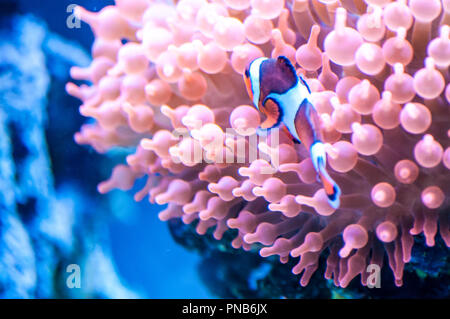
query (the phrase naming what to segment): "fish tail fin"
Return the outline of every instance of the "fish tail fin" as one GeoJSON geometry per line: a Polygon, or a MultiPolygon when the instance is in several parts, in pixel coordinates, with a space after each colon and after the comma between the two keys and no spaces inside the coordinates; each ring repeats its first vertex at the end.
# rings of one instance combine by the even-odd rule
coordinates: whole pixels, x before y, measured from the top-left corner
{"type": "Polygon", "coordinates": [[[341,191],[339,187],[336,183],[328,174],[325,169],[326,168],[321,168],[319,172],[319,175],[327,195],[330,206],[336,209],[340,206],[340,199],[341,191]]]}
{"type": "Polygon", "coordinates": [[[330,206],[336,209],[340,206],[340,199],[341,191],[339,187],[335,181],[331,178],[326,170],[326,158],[324,144],[320,142],[315,142],[311,147],[311,158],[315,169],[319,177],[322,184],[327,195],[330,206]]]}

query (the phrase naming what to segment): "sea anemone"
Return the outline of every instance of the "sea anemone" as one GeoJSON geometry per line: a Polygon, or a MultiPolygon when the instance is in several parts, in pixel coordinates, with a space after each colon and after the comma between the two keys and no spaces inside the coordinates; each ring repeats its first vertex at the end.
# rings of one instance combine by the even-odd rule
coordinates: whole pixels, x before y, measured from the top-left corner
{"type": "Polygon", "coordinates": [[[145,186],[134,195],[138,202],[148,195],[150,202],[169,206],[158,215],[162,221],[179,217],[185,224],[196,223],[197,234],[205,234],[211,227],[217,240],[229,229],[238,229],[238,235],[231,243],[234,248],[257,249],[262,257],[278,255],[282,263],[299,257],[299,262],[292,270],[294,274],[302,274],[300,284],[305,287],[318,267],[319,256],[327,250],[325,278],[333,280],[336,286],[345,287],[360,273],[363,286],[368,284],[367,264],[382,266],[386,254],[397,286],[401,286],[404,266],[410,259],[415,236],[423,233],[428,246],[434,246],[437,227],[446,245],[450,245],[449,218],[450,170],[450,91],[448,67],[450,63],[450,1],[446,0],[292,0],[183,0],[173,3],[145,0],[116,0],[115,6],[108,6],[96,13],[77,7],[74,13],[92,28],[96,39],[92,47],[93,62],[88,68],[71,68],[72,79],[89,81],[91,85],[67,83],[67,92],[81,100],[80,114],[94,119],[74,135],[77,143],[90,145],[100,154],[118,146],[133,150],[124,163],[115,167],[110,178],[98,185],[99,192],[106,193],[113,189],[130,190],[137,179],[146,178],[145,186]],[[336,210],[329,205],[305,147],[295,143],[285,132],[271,131],[265,136],[255,135],[261,119],[246,92],[242,75],[249,62],[261,56],[288,58],[307,82],[312,91],[312,101],[319,114],[327,155],[328,170],[342,190],[341,205],[336,210]]]}

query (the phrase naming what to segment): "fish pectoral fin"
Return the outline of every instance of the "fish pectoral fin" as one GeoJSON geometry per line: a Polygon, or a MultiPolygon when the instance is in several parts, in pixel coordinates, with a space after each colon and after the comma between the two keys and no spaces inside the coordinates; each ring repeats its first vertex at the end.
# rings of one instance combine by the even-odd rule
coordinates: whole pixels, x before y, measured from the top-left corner
{"type": "Polygon", "coordinates": [[[271,98],[268,98],[264,100],[261,110],[266,116],[267,117],[265,121],[261,124],[261,127],[265,129],[270,128],[275,126],[279,123],[281,119],[281,115],[279,106],[275,100],[271,98]]]}
{"type": "Polygon", "coordinates": [[[271,118],[268,117],[263,123],[260,124],[261,128],[266,129],[272,128],[276,123],[276,121],[271,118]]]}

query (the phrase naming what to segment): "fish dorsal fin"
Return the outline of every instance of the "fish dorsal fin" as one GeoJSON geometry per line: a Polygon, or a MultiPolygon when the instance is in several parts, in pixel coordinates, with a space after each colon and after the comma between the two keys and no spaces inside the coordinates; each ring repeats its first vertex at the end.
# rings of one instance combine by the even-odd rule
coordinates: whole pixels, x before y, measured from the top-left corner
{"type": "Polygon", "coordinates": [[[300,75],[298,76],[301,82],[307,89],[309,94],[313,93],[312,92],[308,84],[305,79],[304,79],[302,75],[300,75]]]}
{"type": "Polygon", "coordinates": [[[277,59],[277,64],[285,76],[287,77],[294,82],[297,83],[298,79],[298,77],[296,71],[294,67],[288,58],[284,56],[279,56],[277,59]]]}

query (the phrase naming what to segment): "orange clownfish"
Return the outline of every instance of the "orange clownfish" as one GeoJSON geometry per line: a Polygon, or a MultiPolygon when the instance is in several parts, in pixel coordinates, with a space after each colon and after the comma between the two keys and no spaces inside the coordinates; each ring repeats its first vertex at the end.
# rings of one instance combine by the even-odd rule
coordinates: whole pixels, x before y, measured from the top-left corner
{"type": "Polygon", "coordinates": [[[303,143],[309,151],[311,159],[315,169],[328,197],[329,204],[335,209],[339,208],[341,191],[339,187],[326,171],[326,157],[325,148],[322,140],[318,114],[310,100],[311,91],[303,78],[298,76],[291,62],[285,56],[281,56],[276,59],[263,58],[257,58],[249,64],[244,73],[244,79],[248,93],[255,107],[267,117],[260,128],[269,129],[280,126],[282,123],[295,140],[303,143]]]}

